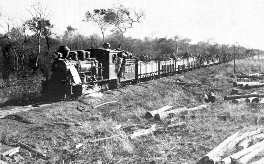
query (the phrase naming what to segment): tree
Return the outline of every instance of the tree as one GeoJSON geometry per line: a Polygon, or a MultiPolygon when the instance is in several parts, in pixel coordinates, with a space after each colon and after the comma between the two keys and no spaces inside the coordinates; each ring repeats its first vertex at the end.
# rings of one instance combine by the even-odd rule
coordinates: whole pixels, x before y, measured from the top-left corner
{"type": "Polygon", "coordinates": [[[85,17],[84,21],[89,22],[93,22],[98,26],[100,30],[102,35],[103,41],[104,43],[105,37],[105,32],[110,25],[108,19],[109,19],[113,16],[110,15],[112,14],[111,9],[95,9],[92,11],[88,11],[85,13],[85,17]]]}
{"type": "Polygon", "coordinates": [[[35,65],[37,67],[38,60],[41,52],[41,38],[43,37],[45,38],[48,50],[50,49],[50,47],[49,38],[51,34],[51,30],[53,27],[53,26],[50,21],[47,17],[48,17],[46,8],[45,8],[39,3],[33,5],[31,10],[30,11],[32,18],[28,20],[24,23],[24,26],[28,28],[30,31],[34,33],[34,36],[36,36],[38,41],[38,52],[35,65]]]}
{"type": "Polygon", "coordinates": [[[100,30],[102,35],[103,41],[104,43],[105,39],[105,33],[107,29],[110,29],[117,34],[121,34],[121,41],[123,41],[124,35],[125,32],[130,28],[132,28],[135,23],[140,23],[143,17],[143,12],[137,12],[128,8],[126,8],[122,5],[119,6],[114,8],[104,9],[95,9],[92,11],[87,11],[85,14],[85,19],[84,21],[96,23],[100,30]]]}
{"type": "Polygon", "coordinates": [[[114,26],[114,31],[118,31],[121,35],[122,39],[121,41],[123,40],[124,34],[128,29],[132,28],[135,23],[139,23],[142,21],[144,14],[143,12],[138,12],[134,10],[124,7],[126,6],[121,5],[117,7],[109,10],[108,9],[108,13],[106,17],[105,16],[105,21],[110,24],[114,26]]]}

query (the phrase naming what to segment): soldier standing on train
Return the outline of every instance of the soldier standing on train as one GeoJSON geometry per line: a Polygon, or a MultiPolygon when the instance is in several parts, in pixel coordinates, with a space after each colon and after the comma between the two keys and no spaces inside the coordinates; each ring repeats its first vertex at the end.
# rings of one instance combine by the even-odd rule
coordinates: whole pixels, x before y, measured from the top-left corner
{"type": "Polygon", "coordinates": [[[117,74],[118,78],[121,78],[124,74],[126,61],[127,55],[122,51],[123,52],[119,52],[117,55],[117,74]]]}

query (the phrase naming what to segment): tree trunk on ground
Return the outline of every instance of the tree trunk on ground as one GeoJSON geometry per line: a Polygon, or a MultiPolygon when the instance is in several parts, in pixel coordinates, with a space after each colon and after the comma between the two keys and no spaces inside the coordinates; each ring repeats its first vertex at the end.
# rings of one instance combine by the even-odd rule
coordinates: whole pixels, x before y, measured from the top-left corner
{"type": "Polygon", "coordinates": [[[178,128],[185,128],[187,126],[186,123],[187,122],[181,122],[177,123],[174,123],[168,126],[158,126],[155,124],[150,127],[151,128],[145,129],[139,129],[134,131],[130,136],[131,139],[135,139],[135,138],[148,135],[154,133],[152,132],[157,132],[172,131],[178,128]]]}
{"type": "Polygon", "coordinates": [[[158,127],[156,131],[161,131],[162,132],[166,131],[167,132],[171,132],[176,130],[180,128],[181,129],[186,128],[187,125],[186,122],[176,122],[178,123],[173,123],[169,125],[166,127],[158,127]]]}
{"type": "MultiPolygon", "coordinates": [[[[1,144],[0,145],[0,149],[1,147],[0,151],[0,155],[4,157],[6,156],[10,156],[10,157],[19,152],[20,151],[20,147],[12,147],[7,145],[1,144]]],[[[1,160],[0,163],[1,164],[1,160]]]]}
{"type": "Polygon", "coordinates": [[[183,107],[181,108],[179,108],[168,111],[166,111],[155,114],[154,119],[157,120],[163,120],[169,116],[170,115],[176,115],[181,113],[187,110],[189,108],[183,107]]]}
{"type": "Polygon", "coordinates": [[[264,74],[260,73],[253,73],[255,74],[250,74],[246,75],[242,74],[243,75],[236,75],[237,78],[248,78],[259,79],[263,79],[264,75],[264,74]]]}
{"type": "Polygon", "coordinates": [[[119,101],[108,101],[110,102],[106,102],[95,106],[94,109],[98,108],[107,104],[119,103],[117,102],[119,101]]]}
{"type": "Polygon", "coordinates": [[[264,97],[264,94],[258,94],[254,93],[252,94],[238,95],[225,96],[224,99],[225,100],[232,100],[244,98],[256,97],[261,98],[259,97],[264,97]]]}
{"type": "Polygon", "coordinates": [[[255,81],[250,81],[252,82],[234,82],[233,85],[236,86],[241,87],[247,89],[256,87],[260,87],[264,86],[264,83],[259,82],[255,81]]]}
{"type": "Polygon", "coordinates": [[[171,110],[160,112],[156,114],[155,113],[154,119],[157,120],[162,120],[166,118],[170,115],[172,114],[173,115],[185,114],[186,115],[189,113],[187,112],[201,110],[206,108],[209,106],[205,105],[201,105],[196,107],[190,108],[186,108],[186,107],[174,109],[175,110],[171,110]]]}
{"type": "Polygon", "coordinates": [[[131,140],[132,139],[136,139],[135,138],[145,135],[148,135],[154,132],[155,130],[156,132],[156,124],[152,125],[150,128],[146,129],[139,129],[135,131],[134,132],[134,133],[130,135],[131,140]]]}
{"type": "Polygon", "coordinates": [[[209,153],[199,160],[197,164],[209,164],[223,161],[227,163],[231,161],[231,159],[237,160],[246,161],[250,160],[254,154],[259,152],[263,152],[262,146],[264,149],[264,141],[262,141],[256,144],[255,143],[259,141],[264,139],[264,133],[263,129],[252,129],[254,130],[246,131],[239,131],[229,137],[212,150],[209,153]],[[257,149],[257,151],[253,153],[253,149],[255,151],[254,149],[257,149]],[[250,146],[252,143],[254,147],[250,146]],[[228,155],[232,153],[235,153],[232,155],[228,155]],[[248,156],[242,157],[247,154],[248,156]]]}
{"type": "Polygon", "coordinates": [[[157,114],[164,112],[173,108],[173,106],[172,106],[167,105],[163,107],[156,110],[146,112],[145,117],[146,118],[152,118],[157,114]]]}
{"type": "Polygon", "coordinates": [[[256,144],[244,149],[223,159],[224,164],[232,164],[234,162],[241,164],[247,164],[252,160],[259,154],[264,152],[264,141],[260,141],[262,142],[256,143],[256,144]]]}

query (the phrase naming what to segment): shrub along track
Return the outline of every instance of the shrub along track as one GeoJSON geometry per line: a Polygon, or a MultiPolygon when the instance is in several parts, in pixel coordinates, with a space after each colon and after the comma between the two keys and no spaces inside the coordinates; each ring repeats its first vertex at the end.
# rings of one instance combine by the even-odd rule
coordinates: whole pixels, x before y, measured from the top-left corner
{"type": "Polygon", "coordinates": [[[102,97],[82,97],[78,100],[74,101],[60,102],[53,103],[49,106],[40,107],[33,110],[14,114],[16,116],[5,118],[0,120],[0,127],[1,141],[6,144],[19,143],[27,144],[45,154],[49,158],[43,158],[22,148],[20,153],[12,157],[4,159],[15,163],[24,162],[31,163],[62,162],[67,163],[71,162],[76,163],[164,163],[194,163],[202,156],[235,131],[244,127],[255,125],[255,119],[257,114],[262,112],[254,113],[251,109],[244,104],[234,105],[227,102],[223,102],[223,96],[227,94],[232,86],[232,80],[230,76],[232,73],[232,64],[223,64],[199,69],[179,75],[167,77],[134,85],[128,85],[122,88],[110,91],[105,91],[102,97]],[[175,117],[161,121],[148,120],[144,117],[145,111],[154,110],[166,105],[171,105],[177,107],[193,107],[203,103],[203,94],[209,90],[213,90],[217,96],[217,101],[204,111],[197,111],[192,116],[186,117],[175,117]],[[128,137],[135,129],[148,128],[154,124],[165,127],[169,124],[185,121],[187,127],[160,131],[153,134],[132,139],[128,137]],[[117,103],[111,103],[99,106],[98,105],[110,101],[117,101],[117,103]]]}

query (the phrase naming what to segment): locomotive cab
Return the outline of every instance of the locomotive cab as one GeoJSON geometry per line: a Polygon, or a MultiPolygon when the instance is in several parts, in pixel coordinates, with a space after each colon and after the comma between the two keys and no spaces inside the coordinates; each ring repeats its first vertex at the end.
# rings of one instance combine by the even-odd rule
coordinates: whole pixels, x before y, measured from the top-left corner
{"type": "Polygon", "coordinates": [[[118,53],[122,52],[121,51],[117,51],[109,49],[92,49],[91,48],[90,53],[91,58],[95,58],[98,62],[102,64],[103,69],[102,71],[102,75],[103,79],[113,80],[117,80],[116,62],[117,62],[118,53]]]}
{"type": "Polygon", "coordinates": [[[123,52],[121,51],[109,49],[99,48],[101,49],[89,49],[91,58],[95,58],[99,63],[101,63],[103,69],[102,70],[102,80],[99,82],[100,84],[103,88],[106,87],[106,89],[111,88],[115,88],[118,86],[119,82],[119,76],[118,78],[119,68],[120,67],[119,60],[122,58],[117,55],[123,52]]]}
{"type": "Polygon", "coordinates": [[[136,66],[136,59],[132,59],[132,54],[124,51],[122,50],[114,50],[107,48],[103,48],[99,49],[89,49],[91,57],[96,59],[99,63],[101,63],[103,68],[102,73],[102,84],[106,83],[110,85],[106,87],[112,88],[116,88],[121,83],[129,81],[133,81],[136,79],[136,75],[137,73],[135,68],[136,66]]]}

